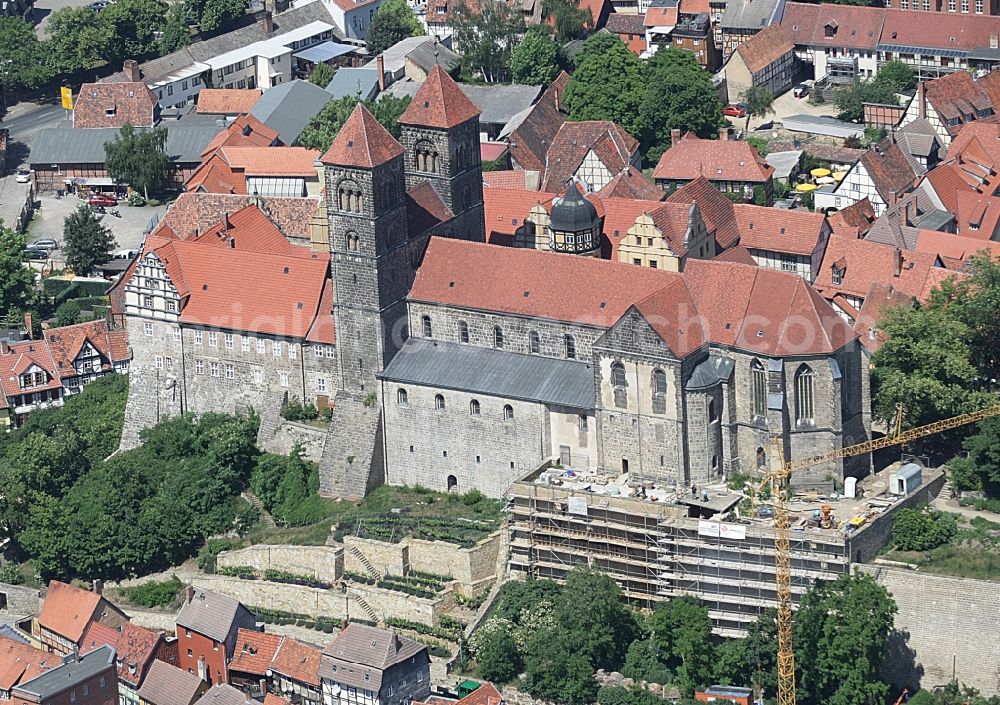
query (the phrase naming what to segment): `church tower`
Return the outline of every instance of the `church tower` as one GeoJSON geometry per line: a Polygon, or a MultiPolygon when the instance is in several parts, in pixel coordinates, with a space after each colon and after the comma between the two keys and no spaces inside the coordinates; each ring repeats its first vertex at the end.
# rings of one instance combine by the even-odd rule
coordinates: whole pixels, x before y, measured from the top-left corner
{"type": "Polygon", "coordinates": [[[341,384],[346,391],[366,394],[376,389],[375,376],[394,355],[405,336],[405,298],[415,273],[408,252],[403,148],[376,120],[363,105],[358,104],[321,160],[324,165],[336,332],[341,384]]]}
{"type": "Polygon", "coordinates": [[[409,189],[428,181],[455,216],[449,233],[453,238],[485,242],[485,231],[479,134],[479,108],[469,100],[449,75],[438,64],[430,73],[399,120],[402,127],[401,141],[405,151],[406,188],[409,189]]]}

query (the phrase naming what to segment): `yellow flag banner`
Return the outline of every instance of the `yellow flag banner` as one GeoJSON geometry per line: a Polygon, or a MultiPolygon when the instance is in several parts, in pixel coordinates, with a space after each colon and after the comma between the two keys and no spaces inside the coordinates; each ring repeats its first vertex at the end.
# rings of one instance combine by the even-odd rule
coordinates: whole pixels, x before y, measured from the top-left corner
{"type": "Polygon", "coordinates": [[[73,104],[72,89],[68,87],[61,87],[61,101],[62,107],[68,110],[72,110],[73,104]]]}

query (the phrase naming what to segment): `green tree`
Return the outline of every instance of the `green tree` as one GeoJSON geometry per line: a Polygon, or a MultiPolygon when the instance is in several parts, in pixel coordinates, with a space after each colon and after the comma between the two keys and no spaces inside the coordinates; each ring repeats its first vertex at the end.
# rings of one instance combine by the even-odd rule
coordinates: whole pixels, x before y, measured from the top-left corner
{"type": "Polygon", "coordinates": [[[1000,259],[991,259],[988,252],[983,251],[969,258],[965,268],[969,276],[960,280],[945,280],[937,292],[932,292],[932,305],[936,308],[943,309],[968,328],[968,343],[971,362],[978,372],[978,389],[993,389],[1000,378],[1000,316],[995,315],[1000,309],[1000,259]]]}
{"type": "Polygon", "coordinates": [[[462,53],[461,66],[466,75],[479,78],[488,83],[498,83],[509,82],[511,77],[511,57],[518,38],[524,33],[524,18],[519,8],[503,0],[480,0],[478,10],[472,10],[464,0],[459,0],[453,19],[453,36],[456,49],[462,53]]]}
{"type": "Polygon", "coordinates": [[[38,39],[34,26],[18,17],[0,15],[0,55],[7,64],[0,66],[0,81],[3,85],[3,91],[10,88],[31,90],[43,85],[53,77],[54,72],[50,64],[47,49],[38,39]]]}
{"type": "Polygon", "coordinates": [[[560,48],[541,24],[529,29],[523,38],[513,50],[511,60],[512,79],[516,83],[532,85],[548,85],[557,77],[560,71],[559,59],[560,55],[560,48]]]}
{"type": "Polygon", "coordinates": [[[980,422],[976,432],[964,439],[963,444],[964,455],[953,459],[949,462],[952,479],[958,489],[984,491],[989,497],[1000,497],[1000,418],[995,417],[980,422]]]}
{"type": "Polygon", "coordinates": [[[588,705],[594,702],[598,689],[594,674],[594,665],[586,652],[573,639],[569,632],[556,627],[535,632],[528,642],[524,659],[525,666],[524,689],[534,697],[569,705],[588,705]]]}
{"type": "Polygon", "coordinates": [[[634,616],[622,603],[620,588],[612,578],[600,572],[576,566],[567,576],[564,591],[565,595],[572,596],[572,600],[563,599],[556,603],[555,621],[568,636],[575,649],[586,655],[595,667],[613,671],[622,665],[629,645],[638,635],[638,626],[634,616]]]}
{"type": "Polygon", "coordinates": [[[153,55],[159,48],[157,37],[159,32],[163,31],[166,22],[167,4],[161,0],[119,0],[115,3],[107,5],[100,15],[109,28],[111,39],[105,59],[116,61],[153,55]]]}
{"type": "Polygon", "coordinates": [[[711,676],[713,669],[713,649],[711,639],[711,619],[705,606],[695,598],[686,596],[672,599],[658,605],[648,620],[652,637],[667,665],[675,674],[674,682],[684,695],[690,697],[696,687],[703,685],[711,676]]]}
{"type": "Polygon", "coordinates": [[[812,705],[853,705],[883,702],[889,687],[879,678],[879,669],[886,652],[887,639],[892,629],[896,605],[886,590],[866,574],[845,574],[832,581],[818,581],[801,599],[799,608],[795,615],[794,632],[797,689],[800,701],[812,705]]]}
{"type": "Polygon", "coordinates": [[[86,205],[80,205],[75,211],[65,218],[63,235],[64,239],[64,252],[67,264],[77,275],[84,276],[89,274],[95,266],[109,260],[116,243],[110,230],[97,219],[92,209],[86,205]]]}
{"type": "Polygon", "coordinates": [[[751,86],[741,95],[746,111],[746,117],[745,132],[749,132],[749,125],[751,117],[755,117],[764,118],[769,114],[773,113],[773,95],[768,89],[762,86],[751,86]]]}
{"type": "MultiPolygon", "coordinates": [[[[339,99],[328,102],[324,107],[310,122],[298,138],[298,145],[325,152],[330,146],[341,128],[358,102],[354,97],[346,96],[339,99]]],[[[402,133],[398,120],[410,103],[411,98],[387,96],[377,101],[362,101],[365,106],[382,126],[398,139],[402,133]]]]}
{"type": "Polygon", "coordinates": [[[50,38],[46,43],[49,53],[49,60],[53,68],[60,73],[71,73],[91,68],[102,62],[110,47],[112,41],[110,24],[104,19],[103,13],[96,13],[86,7],[63,7],[52,12],[48,19],[47,31],[50,38]]]}
{"type": "Polygon", "coordinates": [[[476,652],[476,661],[479,674],[482,678],[497,683],[506,683],[511,681],[520,673],[522,666],[521,658],[519,650],[510,631],[506,630],[496,630],[486,638],[476,652]]]}
{"type": "Polygon", "coordinates": [[[316,64],[309,75],[308,80],[315,85],[325,88],[334,77],[335,71],[329,64],[322,63],[316,64]]]}
{"type": "Polygon", "coordinates": [[[185,9],[185,2],[176,2],[170,5],[166,15],[163,33],[160,39],[160,52],[166,55],[191,44],[191,35],[188,18],[185,9]]]}
{"type": "MultiPolygon", "coordinates": [[[[642,135],[644,97],[647,93],[646,73],[641,61],[617,36],[606,33],[599,33],[588,39],[580,56],[580,63],[568,82],[564,94],[564,102],[571,120],[610,120],[616,122],[634,136],[642,135]]],[[[658,51],[651,64],[659,55],[658,51]]]]}
{"type": "Polygon", "coordinates": [[[859,122],[864,118],[863,104],[868,103],[898,105],[897,94],[912,89],[916,84],[916,75],[910,67],[899,61],[886,62],[874,79],[867,80],[856,77],[851,83],[837,91],[836,104],[839,110],[841,119],[859,122]]]}
{"type": "Polygon", "coordinates": [[[56,321],[58,326],[66,326],[75,324],[81,322],[81,310],[77,301],[71,299],[60,304],[56,311],[56,321]]]}
{"type": "Polygon", "coordinates": [[[167,186],[171,161],[166,152],[167,129],[163,125],[150,130],[136,130],[132,125],[124,124],[116,140],[105,144],[106,163],[109,174],[115,179],[128,184],[133,188],[142,192],[147,199],[150,193],[158,193],[167,186]]]}
{"type": "MultiPolygon", "coordinates": [[[[722,107],[710,78],[688,51],[671,47],[657,52],[649,62],[639,116],[640,131],[631,134],[640,136],[649,161],[656,161],[669,144],[671,129],[679,129],[682,133],[691,132],[703,138],[717,137],[719,128],[725,124],[721,111],[722,107]]],[[[621,45],[625,52],[635,56],[621,45]]]]}
{"type": "Polygon", "coordinates": [[[244,15],[249,6],[249,0],[205,0],[199,21],[201,31],[208,33],[215,33],[231,25],[244,15]]]}
{"type": "Polygon", "coordinates": [[[14,315],[20,316],[20,312],[27,308],[34,287],[34,274],[22,263],[22,255],[26,242],[25,236],[3,226],[2,220],[0,220],[0,316],[8,317],[14,315]]]}
{"type": "Polygon", "coordinates": [[[904,551],[927,551],[950,542],[958,532],[957,522],[952,515],[930,510],[926,506],[921,508],[901,509],[893,516],[891,540],[894,548],[904,551]]]}
{"type": "Polygon", "coordinates": [[[917,84],[917,75],[914,69],[904,62],[897,60],[892,60],[882,65],[877,74],[877,80],[881,83],[886,85],[892,89],[897,93],[901,93],[915,88],[917,84]]]}
{"type": "Polygon", "coordinates": [[[578,0],[543,0],[542,7],[543,20],[551,19],[554,23],[556,36],[559,41],[564,43],[579,38],[584,35],[588,27],[593,26],[594,20],[590,8],[581,8],[578,0]]]}
{"type": "Polygon", "coordinates": [[[369,54],[378,55],[407,37],[420,36],[425,33],[419,20],[413,11],[404,0],[388,0],[380,6],[370,24],[366,38],[369,54]]]}
{"type": "Polygon", "coordinates": [[[511,581],[504,584],[501,590],[494,616],[503,619],[516,622],[525,611],[533,609],[545,601],[554,602],[558,600],[562,590],[561,586],[552,580],[542,579],[530,579],[521,581],[511,581]]]}
{"type": "Polygon", "coordinates": [[[774,697],[777,687],[777,656],[776,651],[777,633],[776,610],[770,609],[761,614],[750,627],[746,639],[729,640],[721,644],[716,651],[715,679],[720,683],[736,685],[745,687],[760,686],[763,690],[765,697],[774,697]]]}
{"type": "Polygon", "coordinates": [[[636,681],[645,681],[665,684],[671,682],[671,674],[664,664],[663,659],[655,639],[651,638],[637,639],[631,643],[626,654],[625,661],[621,671],[623,675],[636,681]]]}

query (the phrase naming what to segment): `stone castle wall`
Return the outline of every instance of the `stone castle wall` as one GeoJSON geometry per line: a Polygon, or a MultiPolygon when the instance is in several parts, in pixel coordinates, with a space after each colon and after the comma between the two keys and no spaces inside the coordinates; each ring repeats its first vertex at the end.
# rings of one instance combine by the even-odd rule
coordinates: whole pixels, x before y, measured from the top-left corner
{"type": "Polygon", "coordinates": [[[31,616],[39,613],[42,601],[39,590],[12,584],[0,583],[0,595],[4,596],[5,606],[0,610],[0,614],[19,616],[31,616]]]}
{"type": "Polygon", "coordinates": [[[954,678],[964,684],[978,689],[987,696],[1000,694],[1000,641],[997,637],[1000,623],[1000,582],[956,578],[863,564],[854,566],[854,570],[871,575],[892,594],[898,608],[895,620],[896,633],[890,637],[890,648],[882,669],[884,678],[897,685],[918,685],[924,689],[946,684],[954,678]]]}
{"type": "Polygon", "coordinates": [[[249,566],[260,572],[267,570],[279,570],[299,575],[308,576],[320,581],[332,583],[340,579],[344,569],[344,549],[339,547],[320,546],[270,545],[261,544],[220,553],[217,558],[217,565],[221,567],[232,567],[249,566]]]}
{"type": "Polygon", "coordinates": [[[464,548],[452,543],[409,538],[399,543],[393,543],[350,536],[344,538],[344,551],[345,571],[367,574],[367,569],[350,548],[356,548],[377,571],[384,574],[401,575],[410,570],[450,577],[466,591],[476,591],[486,582],[496,578],[497,563],[503,540],[502,531],[497,531],[470,548],[464,548]]]}

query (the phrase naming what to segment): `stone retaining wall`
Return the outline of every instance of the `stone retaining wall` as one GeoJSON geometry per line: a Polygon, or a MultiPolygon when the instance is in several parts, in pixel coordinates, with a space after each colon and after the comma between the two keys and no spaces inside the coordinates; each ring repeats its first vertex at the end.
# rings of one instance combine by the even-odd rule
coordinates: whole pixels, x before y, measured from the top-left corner
{"type": "Polygon", "coordinates": [[[883,677],[897,685],[918,685],[925,688],[946,684],[954,678],[988,696],[1000,694],[1000,641],[997,637],[1000,623],[1000,582],[957,578],[863,564],[854,565],[854,571],[870,574],[893,595],[898,607],[895,622],[896,632],[890,639],[890,649],[883,666],[883,677]]]}
{"type": "Polygon", "coordinates": [[[299,575],[308,576],[320,581],[332,583],[340,579],[344,570],[344,549],[340,547],[318,546],[271,545],[262,544],[220,553],[217,558],[217,565],[221,567],[249,566],[261,573],[268,569],[279,570],[299,575]]]}
{"type": "Polygon", "coordinates": [[[283,455],[289,455],[297,444],[303,449],[303,457],[318,464],[322,457],[324,446],[328,433],[328,427],[322,428],[303,423],[283,420],[271,434],[262,435],[259,441],[263,450],[273,453],[283,455]]]}
{"type": "Polygon", "coordinates": [[[399,543],[393,543],[350,536],[344,536],[344,566],[346,571],[367,574],[367,569],[350,548],[355,547],[380,574],[402,575],[411,570],[452,577],[464,592],[477,592],[496,577],[499,552],[502,544],[503,531],[496,531],[469,549],[447,542],[408,538],[399,543]]]}
{"type": "Polygon", "coordinates": [[[39,613],[41,606],[41,598],[39,590],[12,584],[0,583],[0,593],[4,596],[5,606],[0,610],[2,614],[18,616],[31,616],[39,613]]]}

